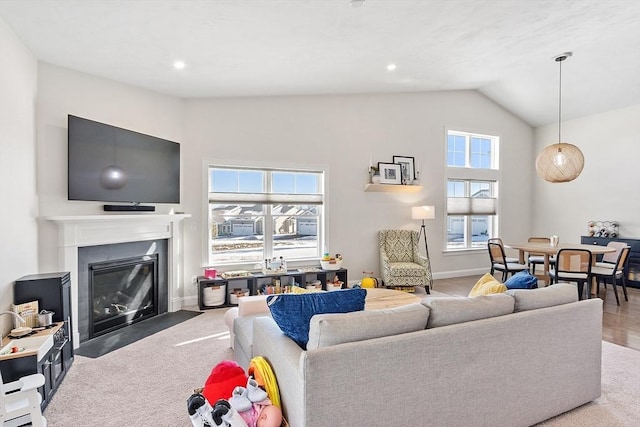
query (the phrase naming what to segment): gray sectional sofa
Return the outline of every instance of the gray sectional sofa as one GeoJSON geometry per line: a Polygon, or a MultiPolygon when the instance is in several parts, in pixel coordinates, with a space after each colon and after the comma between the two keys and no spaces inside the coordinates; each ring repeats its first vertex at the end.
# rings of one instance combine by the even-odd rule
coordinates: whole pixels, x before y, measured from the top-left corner
{"type": "Polygon", "coordinates": [[[285,415],[291,427],[365,426],[529,426],[582,405],[601,395],[601,343],[602,301],[598,299],[578,301],[574,285],[558,284],[550,287],[532,290],[513,290],[503,294],[471,298],[425,298],[421,303],[394,309],[314,316],[311,321],[308,347],[305,351],[283,334],[273,319],[254,308],[245,316],[233,317],[235,359],[246,367],[251,356],[260,355],[269,360],[278,381],[285,415]]]}

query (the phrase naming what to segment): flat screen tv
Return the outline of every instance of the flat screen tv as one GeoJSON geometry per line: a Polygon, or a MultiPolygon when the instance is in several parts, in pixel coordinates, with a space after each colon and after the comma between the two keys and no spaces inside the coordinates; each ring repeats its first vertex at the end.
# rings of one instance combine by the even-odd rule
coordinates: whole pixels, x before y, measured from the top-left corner
{"type": "Polygon", "coordinates": [[[69,114],[68,119],[68,200],[115,202],[129,202],[133,205],[105,205],[105,210],[153,210],[153,207],[140,207],[140,203],[180,203],[180,144],[167,140],[78,117],[69,114]]]}

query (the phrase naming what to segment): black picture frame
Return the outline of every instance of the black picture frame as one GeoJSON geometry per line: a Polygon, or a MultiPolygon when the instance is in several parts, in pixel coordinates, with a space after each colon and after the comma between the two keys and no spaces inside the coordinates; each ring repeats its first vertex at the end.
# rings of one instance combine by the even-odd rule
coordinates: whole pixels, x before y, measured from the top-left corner
{"type": "Polygon", "coordinates": [[[417,179],[416,174],[415,165],[415,161],[414,157],[406,156],[395,156],[394,154],[393,158],[393,163],[397,163],[401,166],[402,178],[405,183],[417,179]]]}
{"type": "Polygon", "coordinates": [[[378,167],[380,178],[380,184],[402,184],[401,165],[394,163],[378,162],[378,167]]]}

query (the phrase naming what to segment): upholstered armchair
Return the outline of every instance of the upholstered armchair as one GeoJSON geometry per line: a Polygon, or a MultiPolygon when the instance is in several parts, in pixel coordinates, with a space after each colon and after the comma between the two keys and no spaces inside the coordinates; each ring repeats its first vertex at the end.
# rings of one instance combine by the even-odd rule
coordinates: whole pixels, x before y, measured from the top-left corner
{"type": "Polygon", "coordinates": [[[417,231],[405,230],[381,230],[379,233],[379,242],[380,264],[384,285],[389,288],[415,288],[416,286],[424,287],[428,293],[431,276],[430,260],[419,252],[419,234],[417,231]]]}

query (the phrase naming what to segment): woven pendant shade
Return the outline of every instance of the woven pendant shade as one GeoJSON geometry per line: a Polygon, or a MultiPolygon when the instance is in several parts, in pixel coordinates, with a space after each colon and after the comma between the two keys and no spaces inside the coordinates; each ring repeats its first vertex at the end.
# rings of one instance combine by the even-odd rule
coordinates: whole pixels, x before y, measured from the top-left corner
{"type": "Polygon", "coordinates": [[[558,143],[546,147],[538,156],[536,160],[536,170],[539,176],[548,182],[555,183],[570,182],[579,176],[584,166],[584,157],[580,149],[574,145],[566,143],[558,143]]]}
{"type": "Polygon", "coordinates": [[[539,176],[549,183],[559,183],[570,182],[579,176],[584,166],[584,156],[578,147],[574,145],[561,142],[562,106],[562,62],[573,55],[571,52],[566,52],[553,58],[559,65],[559,69],[558,124],[558,143],[548,146],[540,153],[536,159],[536,170],[539,176]]]}

